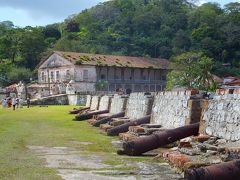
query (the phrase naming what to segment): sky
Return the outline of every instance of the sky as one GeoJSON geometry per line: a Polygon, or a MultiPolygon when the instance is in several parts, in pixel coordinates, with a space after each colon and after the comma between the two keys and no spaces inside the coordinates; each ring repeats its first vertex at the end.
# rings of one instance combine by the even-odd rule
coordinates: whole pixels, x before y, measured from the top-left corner
{"type": "MultiPolygon", "coordinates": [[[[28,26],[42,26],[58,22],[61,22],[69,16],[78,13],[87,8],[91,7],[107,0],[0,0],[0,22],[3,21],[9,20],[13,22],[15,26],[23,27],[28,26]]],[[[236,1],[240,2],[240,0],[199,0],[200,3],[211,2],[216,2],[222,5],[231,2],[236,2],[236,1]]]]}

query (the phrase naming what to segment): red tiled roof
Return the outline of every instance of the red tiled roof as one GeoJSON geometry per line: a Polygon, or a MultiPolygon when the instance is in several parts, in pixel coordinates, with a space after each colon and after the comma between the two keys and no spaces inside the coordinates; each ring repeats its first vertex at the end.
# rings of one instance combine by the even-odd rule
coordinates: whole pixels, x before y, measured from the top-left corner
{"type": "Polygon", "coordinates": [[[225,77],[223,78],[225,79],[237,79],[237,77],[229,76],[225,77]]]}
{"type": "Polygon", "coordinates": [[[237,79],[230,82],[227,82],[226,85],[240,85],[240,79],[237,79]]]}
{"type": "Polygon", "coordinates": [[[166,69],[172,69],[172,63],[165,59],[154,58],[136,57],[124,56],[104,55],[94,54],[82,53],[70,52],[54,51],[54,52],[62,57],[71,61],[77,64],[81,65],[81,64],[85,65],[104,66],[128,67],[143,68],[166,69]]]}
{"type": "Polygon", "coordinates": [[[16,83],[11,85],[10,85],[5,88],[9,89],[15,89],[17,85],[16,83]]]}

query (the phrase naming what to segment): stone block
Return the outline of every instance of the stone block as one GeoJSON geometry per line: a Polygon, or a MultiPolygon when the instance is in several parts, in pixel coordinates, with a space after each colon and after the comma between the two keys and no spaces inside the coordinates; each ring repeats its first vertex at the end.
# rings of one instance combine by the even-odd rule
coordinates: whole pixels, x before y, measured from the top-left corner
{"type": "Polygon", "coordinates": [[[188,162],[190,162],[190,158],[187,156],[174,151],[175,152],[172,152],[168,153],[165,159],[169,161],[169,163],[173,165],[175,167],[179,167],[177,168],[183,169],[185,164],[188,162]]]}
{"type": "Polygon", "coordinates": [[[183,148],[183,147],[187,148],[191,148],[192,146],[190,142],[188,141],[180,141],[178,145],[179,148],[183,148]]]}
{"type": "Polygon", "coordinates": [[[194,136],[192,137],[192,141],[197,142],[203,143],[204,142],[208,140],[209,140],[210,137],[206,135],[201,135],[199,136],[194,136]]]}

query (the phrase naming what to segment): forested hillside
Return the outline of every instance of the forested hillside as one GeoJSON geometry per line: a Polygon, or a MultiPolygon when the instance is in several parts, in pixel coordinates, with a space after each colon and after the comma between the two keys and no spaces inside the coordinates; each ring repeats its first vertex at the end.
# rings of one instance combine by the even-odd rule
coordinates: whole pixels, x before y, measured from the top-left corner
{"type": "Polygon", "coordinates": [[[51,50],[58,50],[83,52],[137,56],[161,57],[170,59],[185,52],[202,52],[207,56],[214,59],[215,63],[214,73],[221,76],[226,75],[240,75],[239,65],[240,57],[240,3],[233,3],[227,4],[223,7],[217,4],[209,3],[197,6],[185,0],[113,0],[98,5],[68,18],[62,23],[50,25],[44,27],[30,28],[32,27],[20,28],[13,27],[10,22],[6,22],[1,23],[0,30],[0,49],[1,69],[5,65],[10,68],[6,73],[6,67],[1,70],[10,79],[14,79],[14,73],[9,73],[14,69],[17,71],[32,71],[41,59],[42,53],[51,50]],[[225,67],[221,65],[224,63],[230,63],[231,67],[225,67]]]}

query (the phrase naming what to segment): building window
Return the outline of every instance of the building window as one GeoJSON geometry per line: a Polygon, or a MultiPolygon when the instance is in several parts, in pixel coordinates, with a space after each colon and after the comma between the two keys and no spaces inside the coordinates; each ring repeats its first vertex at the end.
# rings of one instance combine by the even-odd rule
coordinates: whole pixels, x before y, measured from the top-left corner
{"type": "Polygon", "coordinates": [[[41,74],[41,80],[44,81],[45,81],[45,75],[43,71],[41,74]]]}
{"type": "Polygon", "coordinates": [[[166,81],[167,78],[166,75],[165,75],[160,78],[164,81],[166,81]]]}
{"type": "Polygon", "coordinates": [[[66,70],[66,75],[70,75],[70,70],[66,70]]]}
{"type": "Polygon", "coordinates": [[[86,81],[88,80],[88,70],[83,70],[83,80],[86,81]]]}
{"type": "Polygon", "coordinates": [[[66,80],[70,80],[70,70],[66,70],[66,80]]]}
{"type": "Polygon", "coordinates": [[[53,83],[54,79],[54,72],[51,72],[51,80],[53,83]]]}
{"type": "Polygon", "coordinates": [[[56,71],[56,80],[59,81],[60,79],[60,75],[59,71],[56,71]]]}
{"type": "Polygon", "coordinates": [[[100,77],[102,80],[106,79],[106,77],[103,73],[100,77]]]}

